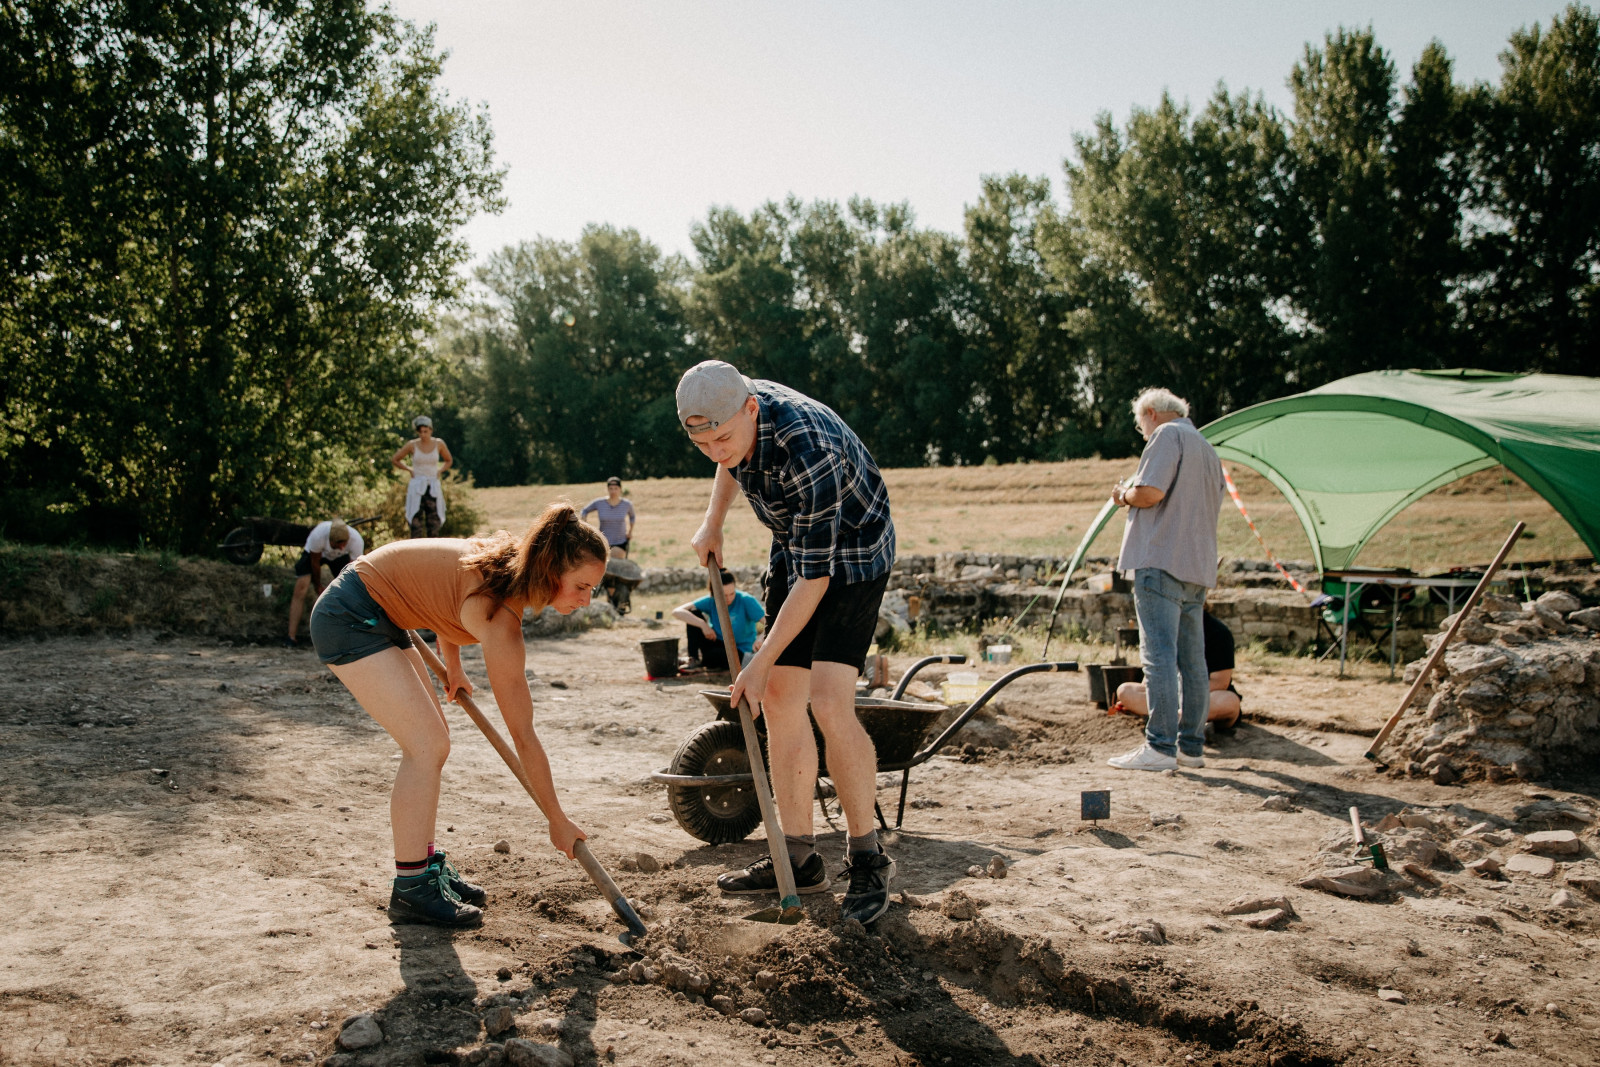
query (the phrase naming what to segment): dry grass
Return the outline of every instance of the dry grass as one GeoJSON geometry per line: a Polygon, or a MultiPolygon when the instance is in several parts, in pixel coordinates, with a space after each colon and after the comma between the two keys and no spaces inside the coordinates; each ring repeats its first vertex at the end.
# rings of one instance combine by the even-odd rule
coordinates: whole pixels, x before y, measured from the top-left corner
{"type": "MultiPolygon", "coordinates": [[[[964,550],[1031,555],[1068,555],[1118,479],[1132,472],[1134,460],[1092,460],[982,467],[893,469],[885,471],[902,555],[964,550]]],[[[1541,498],[1498,466],[1439,489],[1401,514],[1374,538],[1358,559],[1363,566],[1409,566],[1422,574],[1490,559],[1515,520],[1527,521],[1530,535],[1511,556],[1512,561],[1587,555],[1587,550],[1571,527],[1541,498]]],[[[625,487],[639,514],[633,557],[644,566],[689,566],[695,562],[687,544],[702,519],[711,484],[707,479],[650,479],[631,482],[625,487]]],[[[1310,559],[1310,549],[1290,506],[1270,484],[1249,470],[1236,467],[1230,471],[1265,540],[1280,559],[1310,559]]],[[[549,501],[566,498],[581,506],[604,492],[602,484],[485,488],[476,491],[486,530],[523,528],[549,501]]],[[[745,564],[763,562],[770,537],[741,500],[726,523],[727,560],[745,564]]],[[[1226,505],[1219,529],[1220,550],[1229,557],[1266,558],[1235,508],[1226,505]]],[[[1115,518],[1095,543],[1094,554],[1115,555],[1122,523],[1115,518]]]]}

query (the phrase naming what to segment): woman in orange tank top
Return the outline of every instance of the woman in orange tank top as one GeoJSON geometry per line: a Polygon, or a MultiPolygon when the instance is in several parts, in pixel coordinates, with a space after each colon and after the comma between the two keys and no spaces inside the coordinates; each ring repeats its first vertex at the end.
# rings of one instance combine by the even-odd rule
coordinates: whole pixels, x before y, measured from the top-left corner
{"type": "Polygon", "coordinates": [[[463,879],[433,843],[442,769],[450,750],[449,729],[425,663],[411,643],[408,630],[424,628],[434,631],[446,669],[448,698],[473,690],[461,666],[460,646],[481,643],[490,686],[541,808],[550,814],[550,841],[570,859],[576,841],[586,836],[562,811],[545,753],[534,731],[521,622],[523,609],[551,606],[564,615],[589,603],[592,591],[604,576],[608,547],[598,532],[580,520],[571,504],[552,504],[520,539],[503,531],[489,538],[398,541],[381,547],[342,572],[318,601],[311,617],[312,639],[319,655],[362,706],[400,745],[402,756],[389,801],[397,870],[389,911],[397,919],[461,927],[479,922],[486,893],[463,879]]]}

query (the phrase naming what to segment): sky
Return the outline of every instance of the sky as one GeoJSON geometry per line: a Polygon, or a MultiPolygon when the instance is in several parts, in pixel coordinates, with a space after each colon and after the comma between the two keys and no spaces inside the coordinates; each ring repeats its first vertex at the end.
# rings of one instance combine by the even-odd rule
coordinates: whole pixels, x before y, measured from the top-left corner
{"type": "Polygon", "coordinates": [[[693,255],[689,229],[715,205],[748,212],[770,199],[907,201],[920,225],[958,233],[983,175],[1017,172],[1050,177],[1058,201],[1065,202],[1062,162],[1101,112],[1123,125],[1133,107],[1153,107],[1165,91],[1199,109],[1219,85],[1258,93],[1285,112],[1291,104],[1285,80],[1308,44],[1339,28],[1371,28],[1404,80],[1428,41],[1438,39],[1453,59],[1458,82],[1498,81],[1500,53],[1514,30],[1548,22],[1564,8],[1554,0],[1259,0],[1231,2],[857,0],[853,2],[691,0],[389,0],[395,14],[420,24],[435,23],[437,44],[449,53],[441,86],[451,97],[488,106],[508,208],[474,219],[464,230],[476,259],[514,242],[544,236],[572,242],[591,222],[636,229],[666,252],[693,255]]]}

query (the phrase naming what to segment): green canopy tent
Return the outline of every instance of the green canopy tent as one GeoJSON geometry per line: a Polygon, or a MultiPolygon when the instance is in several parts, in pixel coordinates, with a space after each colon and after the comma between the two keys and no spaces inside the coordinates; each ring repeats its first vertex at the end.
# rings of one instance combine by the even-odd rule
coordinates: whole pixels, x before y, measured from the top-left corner
{"type": "MultiPolygon", "coordinates": [[[[1595,554],[1600,555],[1600,378],[1538,374],[1514,375],[1468,370],[1445,371],[1378,371],[1347,377],[1312,390],[1231,413],[1201,428],[1223,459],[1245,465],[1267,478],[1290,501],[1305,531],[1319,571],[1348,567],[1374,534],[1403,509],[1441,485],[1501,463],[1550,503],[1595,554]]],[[[1108,504],[1096,517],[1069,563],[1067,578],[1076,570],[1089,546],[1116,509],[1108,504]]]]}

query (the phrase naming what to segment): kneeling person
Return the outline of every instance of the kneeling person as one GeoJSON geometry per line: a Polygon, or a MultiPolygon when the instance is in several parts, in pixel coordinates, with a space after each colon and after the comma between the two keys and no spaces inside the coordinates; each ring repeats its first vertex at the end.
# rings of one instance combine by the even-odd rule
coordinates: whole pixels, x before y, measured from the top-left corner
{"type": "MultiPolygon", "coordinates": [[[[800,893],[817,893],[830,886],[824,862],[816,852],[813,822],[818,755],[811,725],[813,717],[826,742],[830,772],[848,825],[848,889],[842,901],[842,917],[869,923],[885,912],[895,864],[881,849],[873,821],[877,764],[874,745],[855,715],[855,682],[872,641],[896,545],[887,491],[875,462],[854,432],[829,407],[774,382],[748,379],[724,361],[705,361],[684,373],[676,392],[679,419],[695,445],[718,465],[706,518],[691,542],[701,561],[722,560],[724,519],[741,489],[760,520],[773,534],[766,605],[766,639],[733,681],[731,700],[747,697],[756,713],[766,715],[773,789],[800,893]]],[[[777,885],[769,858],[717,880],[723,892],[739,895],[772,893],[777,885]]]]}
{"type": "MultiPolygon", "coordinates": [[[[1219,732],[1232,734],[1242,719],[1242,697],[1231,682],[1235,663],[1235,644],[1232,633],[1227,626],[1208,612],[1203,612],[1202,625],[1205,647],[1204,652],[1209,681],[1208,725],[1219,732]]],[[[1143,682],[1127,682],[1117,688],[1113,710],[1141,716],[1148,715],[1148,692],[1143,682]]]]}
{"type": "MultiPolygon", "coordinates": [[[[729,666],[719,619],[714,600],[715,591],[711,590],[708,595],[673,609],[673,617],[686,624],[687,669],[727,670],[729,666]]],[[[722,570],[721,577],[735,643],[743,662],[763,643],[756,629],[765,616],[765,609],[758,599],[737,589],[734,576],[730,571],[722,570]]]]}

